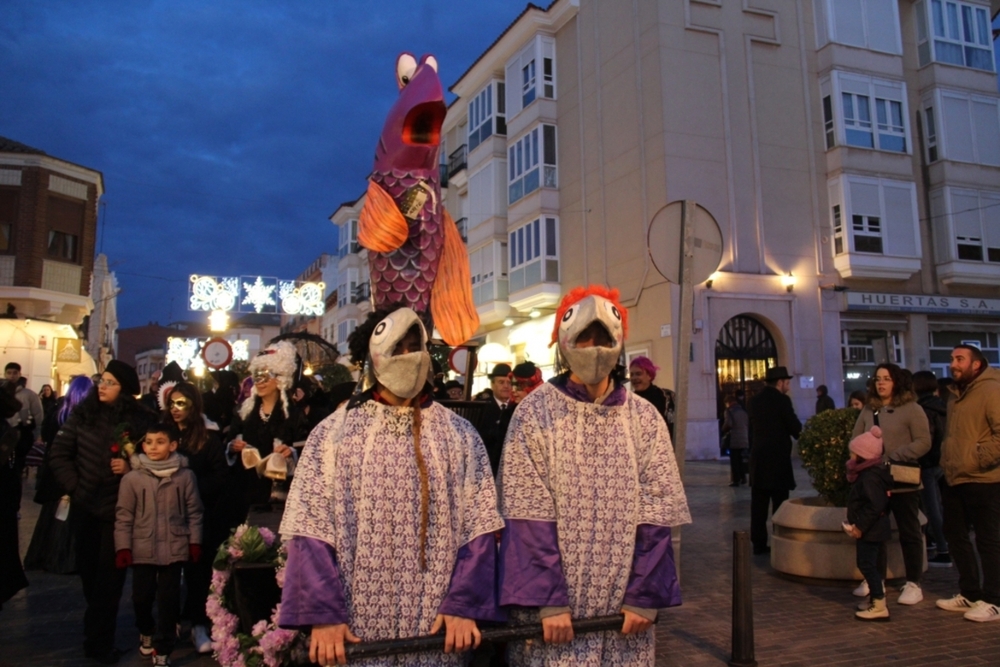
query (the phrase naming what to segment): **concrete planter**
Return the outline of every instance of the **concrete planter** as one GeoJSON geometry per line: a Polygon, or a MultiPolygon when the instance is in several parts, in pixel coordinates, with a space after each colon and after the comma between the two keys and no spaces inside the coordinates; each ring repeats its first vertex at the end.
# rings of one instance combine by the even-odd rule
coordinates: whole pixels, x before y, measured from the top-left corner
{"type": "MultiPolygon", "coordinates": [[[[855,540],[843,532],[841,525],[846,519],[847,508],[827,506],[821,497],[791,499],[784,503],[772,517],[773,529],[771,540],[771,565],[777,571],[792,575],[810,578],[859,581],[863,578],[856,566],[855,540]]],[[[896,524],[892,519],[892,538],[888,545],[888,579],[904,578],[905,572],[896,524]]],[[[921,512],[920,518],[922,526],[926,519],[921,512]]],[[[925,549],[923,570],[927,569],[925,549]]]]}

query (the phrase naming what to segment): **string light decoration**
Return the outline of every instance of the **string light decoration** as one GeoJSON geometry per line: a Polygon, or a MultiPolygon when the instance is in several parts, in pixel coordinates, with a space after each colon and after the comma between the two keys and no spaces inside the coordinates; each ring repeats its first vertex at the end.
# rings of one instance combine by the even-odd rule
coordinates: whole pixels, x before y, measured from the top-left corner
{"type": "Polygon", "coordinates": [[[292,280],[282,280],[263,276],[225,277],[196,275],[190,275],[189,309],[197,311],[225,312],[238,312],[273,313],[282,312],[289,315],[321,316],[325,311],[325,294],[326,286],[324,282],[299,282],[292,280]]]}
{"type": "Polygon", "coordinates": [[[239,281],[235,278],[218,278],[211,276],[190,275],[190,284],[189,309],[199,311],[231,311],[236,307],[239,294],[239,281]]]}
{"type": "Polygon", "coordinates": [[[240,305],[249,305],[253,307],[256,313],[262,313],[266,308],[270,311],[272,307],[276,307],[277,303],[274,297],[274,293],[277,287],[277,284],[266,284],[261,276],[257,276],[253,283],[243,282],[243,286],[244,296],[240,305]]]}

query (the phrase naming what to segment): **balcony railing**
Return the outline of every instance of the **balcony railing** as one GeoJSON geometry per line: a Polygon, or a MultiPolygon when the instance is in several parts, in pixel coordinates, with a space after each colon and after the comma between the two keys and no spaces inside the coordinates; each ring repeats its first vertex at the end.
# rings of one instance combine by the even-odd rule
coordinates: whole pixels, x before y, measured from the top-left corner
{"type": "Polygon", "coordinates": [[[353,291],[352,290],[351,301],[354,304],[359,304],[369,300],[371,296],[369,282],[364,282],[355,287],[353,291]]]}
{"type": "Polygon", "coordinates": [[[463,242],[468,242],[468,238],[467,234],[468,230],[468,218],[464,217],[455,221],[456,227],[457,227],[463,242]]]}
{"type": "Polygon", "coordinates": [[[457,149],[449,155],[447,166],[447,174],[449,178],[467,167],[467,145],[463,144],[457,149]]]}

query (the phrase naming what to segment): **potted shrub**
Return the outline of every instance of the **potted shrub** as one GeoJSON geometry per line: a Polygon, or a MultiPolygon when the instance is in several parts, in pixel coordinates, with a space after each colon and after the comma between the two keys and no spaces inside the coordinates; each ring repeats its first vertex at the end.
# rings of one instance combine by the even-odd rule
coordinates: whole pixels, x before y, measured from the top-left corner
{"type": "MultiPolygon", "coordinates": [[[[771,563],[777,571],[798,576],[823,579],[858,580],[863,579],[855,564],[855,540],[844,533],[841,526],[846,519],[846,506],[850,485],[846,478],[846,462],[849,457],[849,441],[860,411],[852,408],[824,411],[806,421],[798,444],[801,459],[819,496],[789,499],[772,517],[773,525],[771,563]]],[[[902,577],[905,573],[894,520],[893,537],[888,546],[888,578],[902,577]]]]}

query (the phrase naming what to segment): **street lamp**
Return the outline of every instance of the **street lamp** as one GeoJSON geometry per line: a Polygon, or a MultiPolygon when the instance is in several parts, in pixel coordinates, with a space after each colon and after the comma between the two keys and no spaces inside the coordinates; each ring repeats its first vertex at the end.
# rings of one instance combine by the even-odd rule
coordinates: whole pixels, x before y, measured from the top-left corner
{"type": "Polygon", "coordinates": [[[229,317],[228,313],[222,310],[214,310],[209,316],[209,329],[213,332],[224,332],[228,329],[229,321],[229,317]]]}

